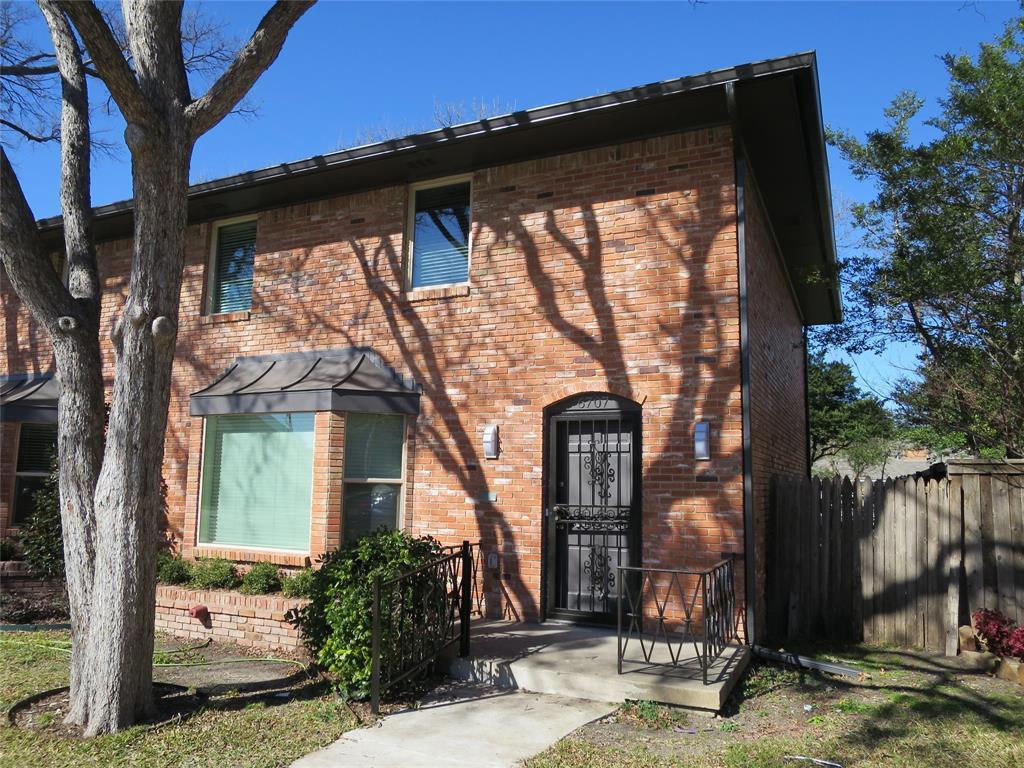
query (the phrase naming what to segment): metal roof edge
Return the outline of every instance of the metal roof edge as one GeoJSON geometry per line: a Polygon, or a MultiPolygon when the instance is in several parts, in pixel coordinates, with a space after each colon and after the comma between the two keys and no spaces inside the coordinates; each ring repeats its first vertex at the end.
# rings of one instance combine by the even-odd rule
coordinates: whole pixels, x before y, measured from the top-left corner
{"type": "MultiPolygon", "coordinates": [[[[496,135],[512,129],[523,129],[558,120],[579,118],[606,110],[721,86],[726,83],[777,75],[796,70],[811,69],[817,86],[815,51],[806,51],[623,89],[596,95],[514,112],[421,133],[355,147],[231,175],[189,186],[188,197],[193,200],[238,189],[243,189],[302,174],[314,174],[356,163],[369,161],[485,135],[496,135]]],[[[130,212],[134,201],[127,199],[93,208],[94,219],[99,220],[130,212]]],[[[42,233],[61,228],[62,216],[39,219],[36,225],[42,233]]]]}

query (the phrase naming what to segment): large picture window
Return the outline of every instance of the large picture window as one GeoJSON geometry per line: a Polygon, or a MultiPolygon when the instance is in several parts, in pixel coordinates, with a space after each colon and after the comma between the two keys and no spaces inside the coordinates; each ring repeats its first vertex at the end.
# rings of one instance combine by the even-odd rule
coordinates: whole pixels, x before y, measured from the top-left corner
{"type": "Polygon", "coordinates": [[[469,278],[470,223],[470,181],[466,181],[425,185],[417,185],[411,188],[409,235],[411,242],[408,257],[411,267],[410,287],[413,289],[465,283],[469,278]]]}
{"type": "Polygon", "coordinates": [[[219,225],[216,229],[216,239],[211,264],[211,277],[209,289],[209,310],[211,314],[251,310],[257,220],[253,220],[219,225]]]}
{"type": "Polygon", "coordinates": [[[210,416],[206,420],[200,515],[199,543],[250,548],[309,551],[314,435],[314,415],[309,412],[210,416]]]}
{"type": "Polygon", "coordinates": [[[404,445],[405,421],[403,416],[356,413],[349,413],[346,418],[344,471],[345,477],[343,504],[344,513],[343,530],[345,542],[351,541],[380,528],[394,529],[398,527],[404,475],[404,445]]]}
{"type": "Polygon", "coordinates": [[[51,471],[52,463],[57,447],[57,425],[22,423],[19,430],[18,447],[15,480],[15,491],[12,524],[18,525],[26,521],[35,511],[35,493],[40,490],[51,471]]]}

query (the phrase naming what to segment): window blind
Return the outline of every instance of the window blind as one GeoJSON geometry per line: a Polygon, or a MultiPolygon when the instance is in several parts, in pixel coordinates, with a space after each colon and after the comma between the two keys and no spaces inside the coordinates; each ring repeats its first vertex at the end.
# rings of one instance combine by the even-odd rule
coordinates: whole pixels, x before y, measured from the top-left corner
{"type": "Polygon", "coordinates": [[[349,413],[346,418],[345,439],[345,458],[344,473],[347,478],[402,479],[402,459],[405,425],[403,416],[359,413],[349,413]]]}
{"type": "Polygon", "coordinates": [[[57,425],[22,423],[19,430],[17,463],[16,472],[39,473],[49,473],[53,456],[57,448],[57,425]]]}
{"type": "Polygon", "coordinates": [[[470,182],[465,182],[446,186],[417,190],[415,196],[412,266],[412,288],[466,282],[468,279],[468,252],[470,217],[470,182]]]}
{"type": "Polygon", "coordinates": [[[218,237],[214,268],[215,272],[212,292],[211,311],[215,313],[242,311],[251,309],[252,299],[253,269],[255,249],[257,222],[254,220],[237,224],[223,226],[217,229],[218,237]]]}
{"type": "Polygon", "coordinates": [[[314,416],[310,413],[285,413],[215,416],[207,418],[201,501],[200,543],[308,551],[311,511],[314,416]]]}

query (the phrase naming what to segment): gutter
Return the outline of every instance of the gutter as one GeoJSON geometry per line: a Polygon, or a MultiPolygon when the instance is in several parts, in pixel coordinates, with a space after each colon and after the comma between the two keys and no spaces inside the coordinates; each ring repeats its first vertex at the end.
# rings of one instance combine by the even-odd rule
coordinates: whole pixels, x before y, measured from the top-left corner
{"type": "Polygon", "coordinates": [[[746,643],[751,644],[757,639],[756,609],[757,601],[754,560],[755,554],[753,478],[753,464],[751,431],[750,358],[748,320],[747,275],[745,224],[745,182],[747,170],[740,124],[737,116],[735,91],[732,82],[725,85],[728,110],[731,118],[735,168],[739,308],[740,314],[741,388],[744,521],[744,568],[745,626],[746,643]]]}
{"type": "MultiPolygon", "coordinates": [[[[777,58],[619,90],[581,99],[571,100],[399,138],[245,172],[193,185],[189,188],[188,197],[190,201],[222,193],[247,189],[280,180],[315,174],[356,164],[509,132],[524,130],[553,122],[573,120],[631,105],[722,86],[741,80],[749,80],[813,67],[814,52],[803,52],[777,58]]],[[[134,203],[129,199],[94,208],[94,222],[131,212],[134,203]]],[[[44,233],[61,228],[62,216],[40,219],[36,226],[44,233]]]]}

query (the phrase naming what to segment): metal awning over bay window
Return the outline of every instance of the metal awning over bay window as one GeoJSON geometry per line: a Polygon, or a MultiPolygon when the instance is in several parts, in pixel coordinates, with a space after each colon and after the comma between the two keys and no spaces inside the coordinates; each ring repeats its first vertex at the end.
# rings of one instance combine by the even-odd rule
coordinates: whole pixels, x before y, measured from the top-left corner
{"type": "Polygon", "coordinates": [[[9,422],[23,422],[55,424],[57,420],[57,411],[60,389],[59,382],[50,374],[17,374],[0,378],[0,421],[9,422]]]}
{"type": "Polygon", "coordinates": [[[189,410],[193,416],[238,414],[334,411],[409,414],[419,413],[419,390],[415,385],[402,379],[373,354],[362,350],[346,349],[238,358],[221,377],[207,387],[192,394],[189,410]]]}

